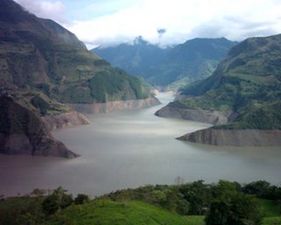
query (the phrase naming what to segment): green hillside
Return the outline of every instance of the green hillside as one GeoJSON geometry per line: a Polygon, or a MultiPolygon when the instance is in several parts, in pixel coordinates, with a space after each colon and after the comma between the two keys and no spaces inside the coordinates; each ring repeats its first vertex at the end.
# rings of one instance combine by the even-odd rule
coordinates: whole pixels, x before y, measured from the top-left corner
{"type": "MultiPolygon", "coordinates": [[[[72,205],[59,213],[42,222],[31,215],[27,216],[18,217],[16,222],[12,215],[6,215],[6,221],[2,220],[4,215],[0,213],[0,222],[5,222],[5,225],[18,225],[22,221],[34,221],[28,224],[45,225],[90,225],[94,224],[105,225],[113,225],[111,224],[120,225],[163,225],[161,224],[170,225],[205,225],[205,216],[183,216],[155,206],[139,201],[132,201],[118,202],[110,200],[97,200],[81,205],[72,205]],[[8,222],[14,220],[13,223],[8,222]]],[[[0,208],[4,211],[11,207],[14,207],[21,211],[30,210],[40,203],[40,200],[25,198],[19,199],[12,199],[5,203],[7,205],[0,204],[0,208]]],[[[274,216],[266,216],[262,221],[261,225],[281,225],[281,220],[280,213],[274,213],[274,216]]],[[[36,207],[34,213],[38,213],[40,216],[40,212],[36,207]]],[[[267,208],[272,210],[272,204],[267,208]]]]}
{"type": "Polygon", "coordinates": [[[0,70],[1,76],[0,80],[1,86],[34,91],[38,91],[42,92],[48,96],[64,103],[83,103],[102,102],[113,99],[133,99],[144,98],[149,95],[149,89],[140,81],[136,77],[134,82],[131,81],[126,73],[111,67],[110,64],[88,51],[82,42],[77,39],[76,36],[55,22],[50,20],[39,18],[27,12],[19,5],[11,0],[1,0],[0,17],[0,27],[1,31],[0,40],[0,70]],[[109,90],[101,89],[95,89],[96,86],[102,86],[100,79],[93,78],[97,75],[105,74],[111,74],[102,81],[111,84],[111,78],[115,76],[120,77],[119,82],[119,89],[113,88],[109,90]],[[100,99],[95,96],[104,95],[109,95],[108,99],[100,99]],[[78,92],[74,96],[73,92],[78,92]]]}
{"type": "Polygon", "coordinates": [[[281,129],[281,119],[280,115],[281,105],[281,72],[281,35],[263,38],[251,38],[232,48],[226,59],[221,62],[212,76],[202,81],[192,84],[181,90],[181,94],[185,97],[180,101],[181,105],[192,108],[197,108],[215,110],[226,112],[233,112],[230,120],[233,124],[226,126],[230,128],[246,128],[269,129],[281,129]]]}
{"type": "Polygon", "coordinates": [[[47,195],[45,190],[35,189],[30,196],[2,198],[0,202],[0,225],[21,225],[26,224],[35,225],[90,225],[94,224],[105,225],[132,225],[215,225],[280,225],[281,212],[280,199],[280,187],[272,185],[264,181],[258,181],[243,185],[236,182],[220,181],[216,184],[206,184],[202,181],[195,182],[178,185],[164,185],[146,186],[134,189],[121,190],[90,200],[88,196],[83,194],[78,194],[75,198],[60,187],[47,195]]]}
{"type": "Polygon", "coordinates": [[[90,225],[94,224],[109,225],[115,224],[116,225],[128,225],[132,224],[137,225],[159,225],[163,224],[170,225],[183,225],[188,223],[185,217],[176,214],[160,208],[141,202],[132,201],[124,202],[116,202],[109,200],[100,200],[85,204],[82,206],[72,206],[68,208],[61,213],[55,216],[48,225],[54,225],[65,224],[70,223],[78,225],[90,225]]]}

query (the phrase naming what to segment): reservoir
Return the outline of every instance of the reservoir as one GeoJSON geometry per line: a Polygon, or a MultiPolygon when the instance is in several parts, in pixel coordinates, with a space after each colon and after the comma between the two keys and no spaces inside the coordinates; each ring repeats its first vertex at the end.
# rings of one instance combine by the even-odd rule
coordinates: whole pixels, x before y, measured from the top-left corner
{"type": "Polygon", "coordinates": [[[210,125],[200,123],[175,119],[161,118],[154,116],[155,112],[173,99],[172,93],[161,93],[157,96],[162,103],[161,105],[135,111],[111,112],[113,113],[88,115],[92,124],[55,131],[54,136],[65,143],[68,148],[82,156],[73,160],[48,157],[14,156],[0,155],[0,194],[13,195],[29,193],[35,188],[51,189],[61,186],[73,193],[86,193],[94,196],[129,187],[136,187],[149,184],[174,184],[177,177],[181,177],[185,182],[189,182],[201,179],[207,182],[215,182],[221,179],[233,180],[245,183],[261,179],[266,180],[274,184],[281,184],[281,147],[222,147],[194,144],[177,140],[175,138],[189,132],[207,127],[210,125]]]}

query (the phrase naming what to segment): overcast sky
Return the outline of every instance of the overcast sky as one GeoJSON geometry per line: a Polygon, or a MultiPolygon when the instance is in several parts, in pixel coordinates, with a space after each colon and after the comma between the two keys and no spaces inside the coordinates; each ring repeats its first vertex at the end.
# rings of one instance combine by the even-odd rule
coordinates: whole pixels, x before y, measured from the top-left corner
{"type": "Polygon", "coordinates": [[[15,0],[28,10],[40,17],[46,18],[50,18],[60,23],[73,32],[90,47],[95,46],[107,46],[125,42],[130,42],[138,36],[143,36],[144,39],[152,43],[156,43],[163,46],[180,43],[192,38],[199,37],[225,37],[231,40],[242,40],[248,37],[257,36],[266,36],[274,34],[281,33],[281,0],[15,0]]]}

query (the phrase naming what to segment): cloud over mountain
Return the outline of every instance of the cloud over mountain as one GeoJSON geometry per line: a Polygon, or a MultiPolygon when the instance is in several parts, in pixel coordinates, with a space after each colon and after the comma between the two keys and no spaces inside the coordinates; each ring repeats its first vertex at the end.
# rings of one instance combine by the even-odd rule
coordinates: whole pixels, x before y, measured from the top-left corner
{"type": "Polygon", "coordinates": [[[66,26],[88,45],[94,46],[101,45],[107,46],[117,44],[121,42],[132,42],[136,37],[141,35],[142,37],[152,43],[157,43],[161,45],[169,45],[181,42],[196,37],[225,37],[232,40],[242,40],[251,36],[262,36],[274,34],[281,32],[281,1],[277,0],[190,0],[169,0],[165,1],[159,0],[98,0],[94,1],[88,0],[77,1],[69,0],[40,0],[36,1],[28,0],[16,0],[37,15],[62,21],[63,19],[67,20],[66,26]],[[63,10],[73,12],[71,17],[62,18],[63,10]],[[165,32],[160,35],[159,30],[165,29],[165,32]]]}

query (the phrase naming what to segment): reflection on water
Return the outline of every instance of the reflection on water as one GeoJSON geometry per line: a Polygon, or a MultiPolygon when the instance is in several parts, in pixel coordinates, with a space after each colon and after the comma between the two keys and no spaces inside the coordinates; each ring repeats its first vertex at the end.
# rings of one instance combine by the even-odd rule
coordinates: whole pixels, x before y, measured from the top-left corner
{"type": "Polygon", "coordinates": [[[177,176],[183,177],[185,181],[191,181],[201,179],[211,182],[221,179],[236,180],[242,182],[247,182],[259,179],[264,179],[279,185],[281,181],[281,148],[253,148],[221,147],[193,144],[176,140],[175,138],[187,132],[207,127],[207,124],[171,119],[154,117],[154,112],[172,99],[171,93],[162,93],[159,97],[163,105],[142,110],[93,115],[89,116],[92,124],[87,126],[83,126],[57,131],[54,135],[65,143],[68,147],[82,156],[76,159],[70,160],[52,158],[21,156],[6,156],[0,155],[0,193],[9,194],[26,193],[35,188],[53,188],[62,186],[74,193],[83,192],[93,195],[97,195],[126,187],[135,187],[147,184],[172,184],[177,176]]]}

